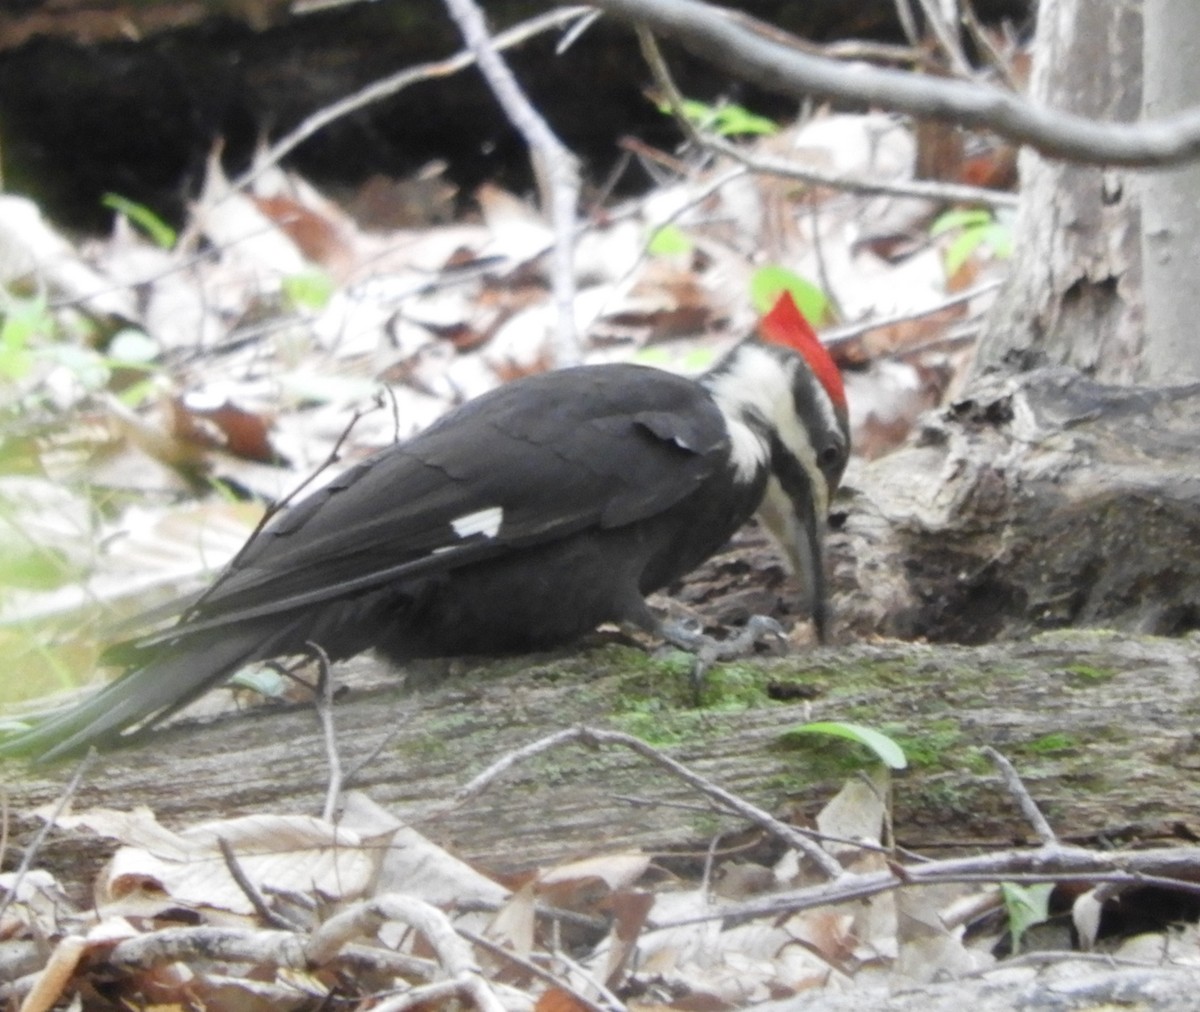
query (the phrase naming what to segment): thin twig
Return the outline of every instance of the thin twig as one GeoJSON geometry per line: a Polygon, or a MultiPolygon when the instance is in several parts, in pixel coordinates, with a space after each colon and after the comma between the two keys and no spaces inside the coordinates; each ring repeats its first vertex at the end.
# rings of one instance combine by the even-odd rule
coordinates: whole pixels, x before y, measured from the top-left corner
{"type": "Polygon", "coordinates": [[[954,26],[950,25],[934,0],[919,0],[924,11],[927,23],[955,73],[963,78],[970,79],[973,75],[973,70],[963,51],[954,26]]]}
{"type": "Polygon", "coordinates": [[[990,759],[997,768],[1009,792],[1017,803],[1023,816],[1030,824],[1041,843],[1047,847],[1059,845],[1059,841],[1052,828],[1023,783],[1016,769],[1008,759],[991,746],[984,746],[981,750],[984,755],[990,759]]]}
{"type": "MultiPolygon", "coordinates": [[[[936,314],[999,288],[1003,285],[1005,279],[1001,278],[987,281],[966,290],[949,295],[930,306],[864,321],[823,331],[821,335],[822,342],[831,348],[851,342],[870,332],[936,314]]],[[[903,353],[907,355],[911,349],[904,349],[903,353]]]]}
{"type": "Polygon", "coordinates": [[[15,900],[23,880],[29,872],[47,836],[77,791],[87,773],[96,760],[99,752],[93,746],[79,763],[51,812],[26,848],[21,861],[16,870],[8,893],[0,903],[0,919],[15,900]]]}
{"type": "Polygon", "coordinates": [[[270,927],[283,930],[297,930],[298,926],[268,906],[265,899],[245,872],[237,858],[232,846],[225,837],[218,835],[217,842],[229,873],[264,923],[270,927]]]}
{"type": "Polygon", "coordinates": [[[1014,92],[1020,92],[1022,87],[1013,68],[1012,61],[1003,54],[979,19],[970,0],[963,0],[961,11],[962,21],[979,50],[987,56],[988,63],[1000,76],[1007,87],[1014,92]]]}
{"type": "Polygon", "coordinates": [[[510,69],[502,59],[487,29],[483,14],[472,0],[443,0],[473,54],[480,70],[509,119],[528,144],[540,190],[543,213],[548,214],[554,234],[551,264],[551,284],[557,311],[556,361],[559,366],[578,363],[581,356],[575,326],[575,308],[574,250],[577,210],[580,186],[578,165],[574,156],[557,137],[521,89],[510,69]]]}
{"type": "Polygon", "coordinates": [[[894,0],[898,20],[907,40],[912,47],[916,48],[920,46],[921,39],[916,24],[911,0],[894,0]]]}
{"type": "MultiPolygon", "coordinates": [[[[555,988],[560,988],[568,992],[578,1004],[595,1012],[608,1012],[612,1009],[624,1009],[625,1005],[613,996],[610,1005],[597,1003],[553,973],[540,966],[536,963],[475,932],[456,925],[459,935],[477,947],[500,959],[506,961],[555,988]]],[[[602,990],[600,985],[593,983],[597,990],[602,990]]]]}
{"type": "Polygon", "coordinates": [[[820,231],[820,222],[817,204],[811,193],[805,195],[803,202],[807,209],[811,231],[811,244],[817,270],[817,281],[827,298],[835,318],[843,316],[843,304],[837,295],[829,270],[820,231]]]}
{"type": "Polygon", "coordinates": [[[332,822],[341,797],[344,780],[341,760],[337,745],[335,724],[333,718],[333,681],[329,656],[317,642],[309,641],[304,645],[314,656],[318,665],[318,683],[314,703],[322,731],[329,771],[329,780],[322,817],[327,822],[332,822]]]}
{"type": "MultiPolygon", "coordinates": [[[[468,50],[463,50],[448,58],[411,67],[377,81],[305,118],[300,124],[257,156],[253,167],[233,181],[232,190],[244,189],[263,172],[277,164],[299,145],[332,122],[374,103],[393,96],[413,84],[450,76],[476,64],[476,55],[468,50]]],[[[494,47],[501,50],[514,47],[537,35],[590,15],[590,9],[582,6],[569,6],[525,21],[497,35],[493,41],[494,47]]]]}
{"type": "Polygon", "coordinates": [[[1016,193],[968,185],[926,180],[898,180],[886,181],[825,171],[809,166],[801,166],[785,159],[751,153],[716,137],[706,136],[705,143],[710,149],[737,161],[753,171],[798,180],[807,184],[867,195],[886,195],[915,198],[945,203],[980,204],[995,207],[1016,207],[1019,200],[1016,193]]]}
{"type": "Polygon", "coordinates": [[[667,928],[714,919],[740,919],[781,916],[824,905],[864,899],[901,887],[970,883],[993,884],[1000,881],[1021,883],[1104,882],[1132,885],[1152,884],[1193,894],[1200,894],[1200,884],[1188,879],[1200,873],[1200,849],[1166,848],[1150,851],[1094,852],[1084,848],[1056,845],[1028,850],[1011,850],[1000,853],[942,860],[914,866],[890,865],[887,870],[862,874],[849,873],[834,881],[745,901],[724,904],[674,920],[656,923],[655,928],[667,928]]]}
{"type": "Polygon", "coordinates": [[[984,204],[991,206],[1015,207],[1018,199],[1016,194],[980,187],[936,181],[908,180],[882,180],[851,176],[801,165],[786,159],[755,154],[714,135],[702,133],[684,112],[683,100],[653,35],[640,24],[637,31],[641,51],[676,120],[687,137],[696,145],[713,153],[722,155],[751,171],[793,179],[815,186],[822,186],[865,195],[886,195],[926,199],[938,202],[984,204]]]}

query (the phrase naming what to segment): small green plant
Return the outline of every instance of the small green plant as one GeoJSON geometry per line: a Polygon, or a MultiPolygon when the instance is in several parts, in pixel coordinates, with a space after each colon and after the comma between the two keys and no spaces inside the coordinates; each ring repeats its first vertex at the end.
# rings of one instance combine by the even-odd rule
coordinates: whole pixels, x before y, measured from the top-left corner
{"type": "Polygon", "coordinates": [[[653,234],[647,246],[647,250],[651,255],[660,256],[675,256],[690,253],[694,247],[694,243],[686,233],[676,225],[668,224],[656,230],[653,234]]]}
{"type": "Polygon", "coordinates": [[[793,271],[778,265],[767,265],[755,271],[750,280],[750,293],[752,305],[758,313],[763,314],[769,311],[784,290],[790,292],[797,306],[813,327],[820,327],[829,322],[831,311],[830,300],[820,287],[793,271]]]}
{"type": "Polygon", "coordinates": [[[121,215],[143,231],[154,243],[167,250],[173,249],[178,239],[177,232],[156,213],[146,206],[114,193],[106,193],[101,200],[103,205],[121,215]]]}
{"type": "Polygon", "coordinates": [[[1012,953],[1019,953],[1023,936],[1030,927],[1045,922],[1049,915],[1049,900],[1054,887],[1052,883],[1037,884],[1026,886],[1010,883],[1001,883],[1000,888],[1008,917],[1012,953]]]}
{"type": "Polygon", "coordinates": [[[310,271],[285,277],[282,282],[283,294],[292,308],[299,309],[321,310],[327,305],[335,290],[334,281],[323,271],[310,271]]]}
{"type": "Polygon", "coordinates": [[[812,722],[793,728],[786,732],[787,736],[816,734],[840,738],[854,742],[867,748],[878,759],[892,769],[903,769],[907,767],[907,759],[903,750],[897,742],[888,736],[872,728],[857,724],[842,722],[812,722]]]}
{"type": "Polygon", "coordinates": [[[54,328],[54,321],[49,312],[44,298],[39,296],[30,298],[15,298],[5,304],[0,317],[0,379],[15,381],[22,379],[30,373],[35,361],[33,345],[38,337],[51,333],[54,328]]]}
{"type": "MultiPolygon", "coordinates": [[[[683,116],[700,131],[712,133],[722,137],[729,137],[753,135],[771,135],[778,132],[778,126],[771,120],[753,113],[738,104],[721,102],[710,104],[698,100],[682,99],[682,110],[683,116]]],[[[660,111],[670,116],[673,112],[670,103],[661,100],[657,106],[660,111]]]]}
{"type": "Polygon", "coordinates": [[[945,251],[944,264],[947,277],[952,277],[976,251],[983,247],[988,248],[994,256],[1000,259],[1010,259],[1013,253],[1013,234],[1010,222],[996,217],[990,211],[982,209],[953,209],[936,218],[930,230],[931,237],[936,237],[952,232],[959,232],[945,251]]]}

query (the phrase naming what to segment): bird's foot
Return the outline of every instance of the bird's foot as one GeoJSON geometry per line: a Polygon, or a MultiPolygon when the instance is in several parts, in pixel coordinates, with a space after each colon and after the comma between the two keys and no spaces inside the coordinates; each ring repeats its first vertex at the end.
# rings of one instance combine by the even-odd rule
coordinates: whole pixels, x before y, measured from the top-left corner
{"type": "Polygon", "coordinates": [[[768,616],[753,615],[738,633],[725,640],[717,640],[706,635],[687,620],[669,620],[662,623],[660,633],[667,642],[693,655],[691,678],[697,705],[699,705],[701,691],[708,671],[715,662],[748,656],[760,642],[772,641],[774,652],[781,653],[787,642],[786,632],[776,620],[768,616]]]}

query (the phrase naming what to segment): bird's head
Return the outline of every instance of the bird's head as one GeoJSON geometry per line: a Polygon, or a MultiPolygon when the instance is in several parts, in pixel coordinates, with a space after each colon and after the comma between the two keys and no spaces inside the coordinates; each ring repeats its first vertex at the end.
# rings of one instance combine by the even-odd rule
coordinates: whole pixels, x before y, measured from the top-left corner
{"type": "Polygon", "coordinates": [[[766,475],[766,489],[758,515],[786,553],[792,568],[807,594],[818,639],[825,639],[828,610],[823,555],[824,530],[830,502],[845,469],[851,446],[845,390],[838,368],[787,291],[761,320],[752,336],[738,345],[704,380],[726,418],[730,432],[732,465],[742,480],[755,481],[766,475]]]}

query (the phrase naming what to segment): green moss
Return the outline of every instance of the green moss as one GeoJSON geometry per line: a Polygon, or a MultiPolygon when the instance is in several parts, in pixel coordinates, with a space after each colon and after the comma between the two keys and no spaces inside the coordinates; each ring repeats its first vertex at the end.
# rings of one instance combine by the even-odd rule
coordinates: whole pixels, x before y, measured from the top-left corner
{"type": "Polygon", "coordinates": [[[881,729],[900,745],[912,767],[926,769],[961,769],[964,764],[963,735],[957,720],[950,718],[941,718],[924,725],[915,732],[899,725],[886,725],[881,729]]]}
{"type": "Polygon", "coordinates": [[[963,754],[962,769],[979,776],[987,775],[995,772],[994,764],[983,752],[980,747],[969,747],[963,754]]]}
{"type": "Polygon", "coordinates": [[[956,783],[949,779],[926,780],[912,792],[910,803],[921,815],[924,820],[951,821],[974,817],[987,806],[979,800],[979,788],[973,784],[956,783]]]}
{"type": "Polygon", "coordinates": [[[678,744],[698,734],[699,719],[697,713],[674,710],[660,701],[648,699],[629,702],[626,708],[613,715],[612,723],[620,730],[635,736],[652,745],[665,746],[678,744]]]}
{"type": "Polygon", "coordinates": [[[1070,751],[1079,747],[1080,743],[1074,736],[1060,732],[1053,732],[1021,745],[1015,750],[1026,754],[1041,755],[1051,755],[1070,751]]]}
{"type": "Polygon", "coordinates": [[[788,770],[772,779],[771,785],[795,793],[811,789],[814,783],[829,780],[843,780],[857,772],[880,765],[878,757],[866,747],[848,740],[824,735],[804,734],[791,734],[784,731],[770,747],[772,752],[787,753],[788,770]]]}
{"type": "Polygon", "coordinates": [[[715,666],[706,673],[701,690],[701,703],[707,709],[723,711],[738,711],[766,706],[772,703],[766,691],[767,675],[760,669],[745,665],[730,664],[715,666]]]}
{"type": "Polygon", "coordinates": [[[1100,684],[1108,681],[1116,677],[1119,672],[1109,669],[1081,663],[1066,665],[1064,670],[1076,681],[1086,684],[1100,684]]]}

